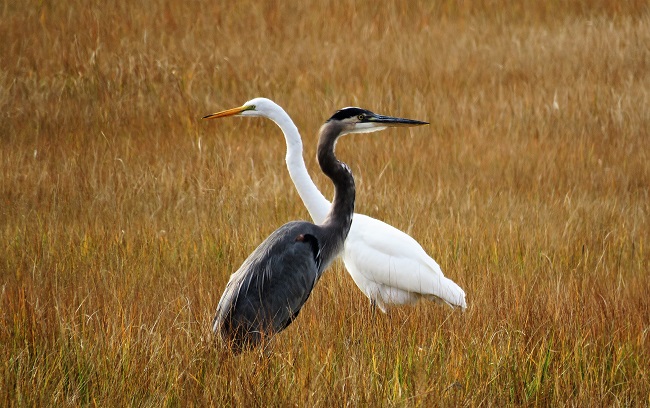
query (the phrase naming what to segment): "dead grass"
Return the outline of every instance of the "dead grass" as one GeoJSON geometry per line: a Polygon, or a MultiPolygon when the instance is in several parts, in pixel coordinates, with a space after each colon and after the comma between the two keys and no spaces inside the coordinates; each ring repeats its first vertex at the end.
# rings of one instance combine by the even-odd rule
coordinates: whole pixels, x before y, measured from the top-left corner
{"type": "Polygon", "coordinates": [[[0,244],[0,345],[2,378],[0,400],[4,406],[92,405],[183,406],[461,406],[494,405],[576,406],[649,406],[649,239],[650,19],[646,2],[475,2],[380,4],[373,2],[235,2],[230,4],[151,0],[138,4],[5,2],[0,12],[0,244]],[[351,165],[358,182],[358,211],[384,220],[415,236],[468,295],[469,309],[464,315],[428,303],[396,310],[388,316],[374,315],[339,263],[324,277],[296,322],[275,340],[267,354],[251,353],[234,359],[215,345],[208,326],[227,277],[268,233],[288,220],[308,218],[284,168],[282,135],[271,122],[253,119],[205,123],[198,118],[214,110],[236,106],[257,95],[272,98],[286,108],[304,134],[307,162],[319,185],[330,195],[332,188],[315,164],[315,135],[320,123],[341,106],[358,105],[378,112],[432,121],[428,128],[343,139],[338,155],[351,165]]]}

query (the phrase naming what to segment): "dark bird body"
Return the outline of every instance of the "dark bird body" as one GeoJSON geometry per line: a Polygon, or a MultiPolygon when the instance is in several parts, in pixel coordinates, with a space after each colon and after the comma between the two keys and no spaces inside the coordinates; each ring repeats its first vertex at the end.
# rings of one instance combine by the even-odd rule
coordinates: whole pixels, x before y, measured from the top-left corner
{"type": "Polygon", "coordinates": [[[265,336],[279,332],[288,326],[297,316],[323,272],[323,267],[319,244],[323,239],[321,231],[313,224],[302,221],[294,221],[284,225],[275,231],[249,256],[241,267],[231,277],[217,308],[213,329],[219,331],[222,337],[228,339],[237,351],[246,343],[257,344],[263,340],[265,336]]]}
{"type": "MultiPolygon", "coordinates": [[[[411,120],[381,116],[359,108],[346,108],[337,112],[321,127],[317,155],[320,168],[332,181],[335,187],[334,199],[329,213],[321,226],[304,221],[289,222],[276,230],[251,254],[231,277],[219,302],[213,324],[213,328],[235,353],[255,346],[286,328],[297,316],[324,271],[340,253],[351,226],[354,210],[355,190],[353,177],[347,165],[337,160],[334,153],[335,142],[340,136],[350,133],[363,133],[383,129],[390,126],[412,126],[426,123],[411,120]]],[[[251,107],[242,107],[206,116],[207,119],[246,113],[251,107]]]]}

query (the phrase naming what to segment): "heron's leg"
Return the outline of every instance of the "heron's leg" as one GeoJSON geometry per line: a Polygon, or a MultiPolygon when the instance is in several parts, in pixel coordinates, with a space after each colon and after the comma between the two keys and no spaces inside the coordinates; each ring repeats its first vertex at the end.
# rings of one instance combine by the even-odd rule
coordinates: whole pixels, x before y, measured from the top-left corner
{"type": "Polygon", "coordinates": [[[377,304],[375,299],[370,299],[371,310],[373,317],[377,315],[376,314],[377,304]]]}

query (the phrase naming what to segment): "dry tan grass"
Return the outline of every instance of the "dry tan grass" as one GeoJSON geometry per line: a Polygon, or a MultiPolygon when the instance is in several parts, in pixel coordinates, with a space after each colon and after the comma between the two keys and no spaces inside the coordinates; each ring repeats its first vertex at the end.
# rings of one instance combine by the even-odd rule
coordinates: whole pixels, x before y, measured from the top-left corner
{"type": "Polygon", "coordinates": [[[4,2],[0,20],[0,229],[1,405],[184,406],[188,405],[303,406],[650,405],[649,241],[650,18],[646,1],[548,2],[458,2],[385,4],[374,2],[234,2],[230,4],[148,0],[130,6],[117,2],[4,2]],[[208,326],[228,276],[269,232],[288,220],[308,218],[284,168],[282,135],[270,121],[233,119],[207,123],[198,119],[207,112],[239,105],[255,95],[272,98],[286,108],[304,134],[308,166],[327,195],[333,190],[314,162],[316,130],[335,109],[349,105],[433,122],[428,128],[352,136],[339,142],[338,155],[351,166],[359,182],[357,211],[380,218],[412,234],[468,294],[469,311],[462,314],[429,303],[398,309],[389,315],[374,315],[339,263],[326,274],[294,325],[278,336],[267,356],[255,352],[234,359],[215,345],[208,326]]]}

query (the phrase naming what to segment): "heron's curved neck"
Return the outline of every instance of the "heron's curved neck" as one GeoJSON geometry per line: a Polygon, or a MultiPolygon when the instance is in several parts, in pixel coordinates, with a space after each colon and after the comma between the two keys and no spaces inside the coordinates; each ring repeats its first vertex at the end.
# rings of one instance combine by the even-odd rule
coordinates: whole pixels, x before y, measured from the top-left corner
{"type": "Polygon", "coordinates": [[[315,223],[319,224],[324,221],[330,209],[331,204],[318,189],[308,172],[303,157],[303,147],[301,138],[297,128],[289,116],[280,106],[270,119],[274,121],[281,129],[285,137],[287,147],[286,158],[287,167],[291,178],[303,202],[315,223]]]}
{"type": "Polygon", "coordinates": [[[331,179],[335,187],[334,198],[330,210],[322,224],[332,235],[341,246],[348,234],[351,224],[354,211],[355,191],[355,186],[352,174],[348,167],[337,159],[334,152],[335,144],[343,129],[340,124],[333,122],[327,122],[321,127],[320,132],[317,155],[318,161],[322,171],[331,179]]]}

